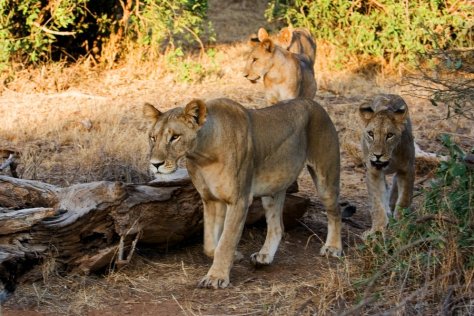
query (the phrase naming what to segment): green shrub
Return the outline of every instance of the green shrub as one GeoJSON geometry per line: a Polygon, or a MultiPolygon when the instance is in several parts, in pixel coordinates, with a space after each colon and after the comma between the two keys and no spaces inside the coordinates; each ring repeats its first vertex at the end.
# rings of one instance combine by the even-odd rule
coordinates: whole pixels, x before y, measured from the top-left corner
{"type": "Polygon", "coordinates": [[[218,72],[219,68],[216,62],[216,53],[214,49],[207,50],[200,60],[196,61],[195,59],[189,58],[185,55],[181,48],[177,48],[172,50],[171,50],[165,54],[165,67],[174,74],[175,81],[185,83],[198,82],[207,76],[218,72]]]}
{"type": "Polygon", "coordinates": [[[202,47],[201,37],[207,31],[210,35],[210,28],[206,21],[207,0],[144,0],[140,1],[130,0],[121,1],[115,0],[59,0],[55,1],[37,0],[0,0],[0,64],[4,67],[16,60],[24,64],[35,63],[43,61],[66,59],[73,60],[90,54],[100,62],[104,47],[115,50],[112,62],[124,55],[128,44],[133,42],[135,46],[161,52],[169,46],[175,48],[197,43],[202,47]]]}
{"type": "Polygon", "coordinates": [[[200,38],[207,26],[205,20],[207,9],[207,1],[185,0],[178,0],[167,2],[152,0],[145,0],[143,6],[142,12],[138,22],[137,34],[139,42],[146,45],[158,48],[164,44],[181,47],[185,44],[195,41],[200,42],[200,38]]]}
{"type": "Polygon", "coordinates": [[[460,47],[472,47],[474,42],[474,4],[469,1],[460,1],[450,0],[446,1],[428,0],[404,1],[386,0],[374,1],[314,0],[270,0],[266,13],[268,20],[280,20],[291,25],[308,27],[317,39],[325,40],[337,46],[338,59],[345,61],[350,56],[356,56],[369,57],[395,64],[415,61],[417,54],[434,49],[448,49],[460,47]]]}
{"type": "Polygon", "coordinates": [[[13,57],[17,57],[21,62],[36,62],[42,59],[50,57],[53,52],[53,48],[58,36],[73,36],[84,31],[77,18],[83,16],[86,12],[85,7],[87,0],[78,0],[80,1],[66,0],[53,2],[30,0],[17,1],[9,0],[2,0],[0,3],[0,46],[1,51],[0,62],[4,67],[13,57]],[[77,24],[81,26],[74,26],[77,24]]]}
{"type": "Polygon", "coordinates": [[[437,174],[436,180],[432,182],[431,186],[426,195],[424,207],[428,213],[449,216],[456,224],[456,241],[461,251],[467,255],[467,262],[470,267],[474,269],[474,170],[468,167],[465,161],[467,155],[449,136],[444,134],[441,137],[442,144],[449,150],[449,160],[441,162],[437,174]]]}

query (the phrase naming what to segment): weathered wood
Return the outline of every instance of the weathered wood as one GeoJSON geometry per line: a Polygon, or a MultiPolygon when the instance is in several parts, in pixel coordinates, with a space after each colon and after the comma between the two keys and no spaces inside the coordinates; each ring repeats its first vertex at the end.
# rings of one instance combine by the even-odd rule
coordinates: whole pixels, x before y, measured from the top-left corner
{"type": "Polygon", "coordinates": [[[18,152],[8,149],[0,149],[0,157],[4,159],[6,159],[0,166],[0,171],[2,171],[8,168],[9,168],[12,177],[18,178],[18,175],[16,170],[17,166],[17,162],[16,161],[18,157],[18,152]]]}
{"type": "Polygon", "coordinates": [[[6,169],[7,168],[9,168],[12,176],[17,178],[18,176],[16,170],[17,165],[16,160],[16,156],[14,153],[10,153],[8,157],[0,166],[0,171],[2,171],[6,169]]]}
{"type": "Polygon", "coordinates": [[[56,186],[36,181],[20,179],[4,176],[0,176],[0,207],[16,209],[42,207],[48,207],[57,203],[58,201],[57,195],[60,189],[56,186]]]}
{"type": "MultiPolygon", "coordinates": [[[[65,272],[74,271],[86,273],[128,263],[138,242],[152,244],[158,248],[167,248],[202,232],[202,205],[200,197],[187,176],[171,179],[163,179],[146,184],[131,184],[104,181],[74,185],[63,188],[37,181],[0,176],[0,280],[7,285],[17,282],[16,278],[33,265],[41,263],[42,259],[53,257],[65,272]]],[[[285,204],[284,221],[287,228],[293,226],[306,210],[309,203],[308,199],[289,195],[285,204]]],[[[254,223],[262,219],[264,212],[259,198],[249,209],[247,223],[254,223]]]]}
{"type": "Polygon", "coordinates": [[[56,214],[56,210],[52,208],[44,208],[40,207],[40,208],[23,209],[21,210],[9,212],[5,214],[0,214],[0,235],[6,235],[25,230],[44,219],[44,218],[52,216],[56,214]]]}

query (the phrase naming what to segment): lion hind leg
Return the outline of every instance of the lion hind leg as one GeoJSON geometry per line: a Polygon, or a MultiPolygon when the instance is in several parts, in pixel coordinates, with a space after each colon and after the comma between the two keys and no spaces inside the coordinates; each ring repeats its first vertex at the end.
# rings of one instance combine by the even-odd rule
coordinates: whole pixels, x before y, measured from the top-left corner
{"type": "Polygon", "coordinates": [[[328,226],[328,230],[325,245],[321,248],[320,253],[322,255],[330,254],[331,255],[337,257],[342,255],[342,239],[341,235],[342,223],[342,219],[340,207],[338,202],[339,194],[339,178],[337,174],[329,174],[331,173],[321,171],[317,174],[313,168],[308,165],[308,170],[316,186],[320,198],[327,211],[328,226]]]}
{"type": "Polygon", "coordinates": [[[267,265],[271,263],[277,250],[284,231],[282,216],[283,207],[285,196],[285,190],[276,194],[272,197],[270,196],[262,197],[262,203],[265,210],[265,215],[267,223],[267,232],[265,241],[260,251],[251,255],[251,260],[254,265],[267,265]]]}

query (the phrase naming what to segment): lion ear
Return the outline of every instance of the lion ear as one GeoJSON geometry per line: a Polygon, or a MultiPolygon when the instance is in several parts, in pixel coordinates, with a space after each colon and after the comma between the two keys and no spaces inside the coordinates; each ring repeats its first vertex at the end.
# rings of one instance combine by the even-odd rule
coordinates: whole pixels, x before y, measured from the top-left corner
{"type": "Polygon", "coordinates": [[[248,44],[251,46],[255,46],[259,44],[260,42],[260,41],[257,34],[254,33],[250,35],[248,39],[248,44]]]}
{"type": "Polygon", "coordinates": [[[368,103],[364,103],[359,106],[359,114],[362,120],[366,123],[371,120],[371,119],[374,115],[375,112],[371,106],[371,103],[367,102],[368,103]]]}
{"type": "Polygon", "coordinates": [[[145,117],[150,119],[154,121],[157,121],[162,114],[155,106],[149,103],[145,103],[143,109],[143,113],[145,117]]]}
{"type": "Polygon", "coordinates": [[[270,53],[274,52],[275,46],[272,40],[268,38],[262,41],[261,44],[265,49],[267,51],[270,53]]]}
{"type": "Polygon", "coordinates": [[[408,115],[408,108],[406,104],[406,103],[402,102],[404,103],[399,103],[397,108],[398,109],[394,110],[394,116],[395,120],[399,123],[404,123],[408,115]]]}
{"type": "Polygon", "coordinates": [[[207,116],[207,109],[206,105],[204,101],[198,99],[194,99],[185,106],[184,113],[185,115],[191,117],[195,123],[196,122],[199,126],[201,126],[205,123],[207,116]]]}
{"type": "Polygon", "coordinates": [[[259,28],[258,32],[258,36],[257,36],[259,41],[261,42],[266,39],[269,38],[269,34],[268,33],[265,29],[261,27],[262,28],[259,28]]]}
{"type": "Polygon", "coordinates": [[[291,44],[293,35],[293,31],[291,27],[286,27],[282,29],[281,29],[279,33],[278,34],[278,41],[283,47],[288,48],[291,44]]]}

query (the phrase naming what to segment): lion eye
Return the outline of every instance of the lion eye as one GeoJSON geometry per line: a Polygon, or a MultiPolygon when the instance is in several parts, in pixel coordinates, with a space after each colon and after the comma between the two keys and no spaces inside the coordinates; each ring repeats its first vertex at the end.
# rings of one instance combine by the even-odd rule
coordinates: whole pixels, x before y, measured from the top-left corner
{"type": "Polygon", "coordinates": [[[256,62],[258,59],[257,58],[253,58],[253,62],[256,62]]]}
{"type": "Polygon", "coordinates": [[[150,136],[150,141],[152,142],[156,142],[156,137],[154,136],[150,136]]]}
{"type": "Polygon", "coordinates": [[[386,137],[388,139],[392,138],[394,135],[393,133],[388,133],[386,137]]]}
{"type": "Polygon", "coordinates": [[[171,143],[172,142],[179,140],[179,137],[180,139],[181,135],[172,135],[169,142],[171,143]]]}
{"type": "Polygon", "coordinates": [[[373,138],[374,136],[374,135],[372,131],[368,131],[368,133],[369,137],[373,138]]]}

